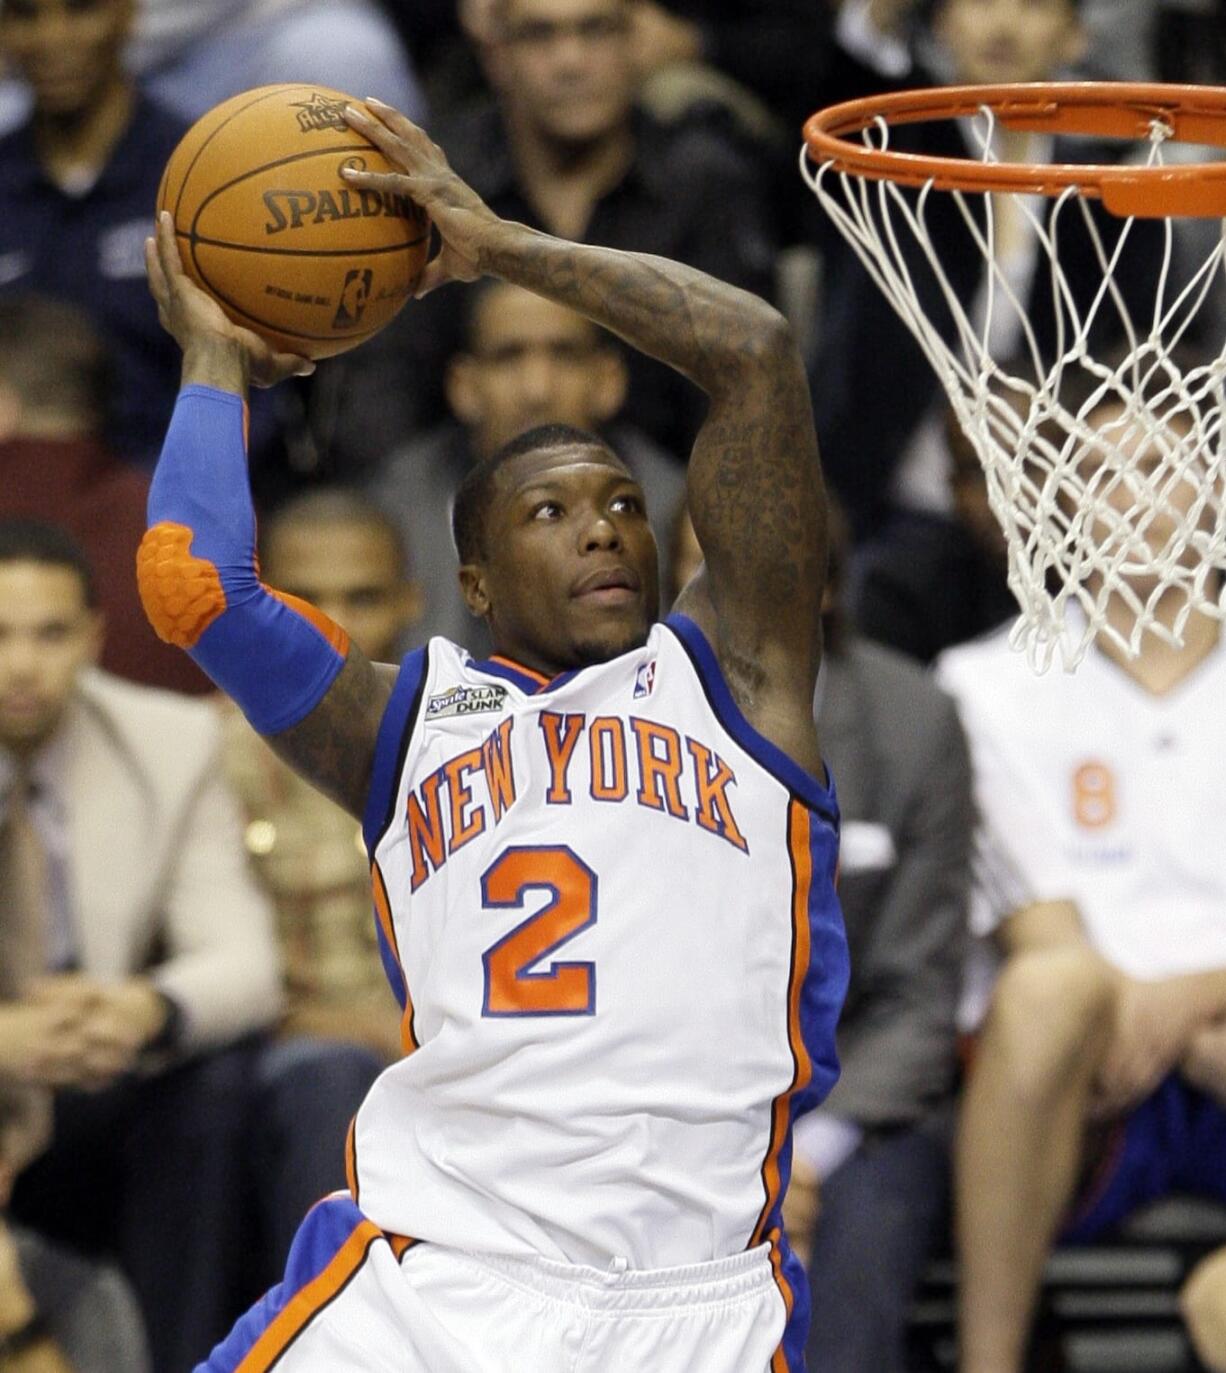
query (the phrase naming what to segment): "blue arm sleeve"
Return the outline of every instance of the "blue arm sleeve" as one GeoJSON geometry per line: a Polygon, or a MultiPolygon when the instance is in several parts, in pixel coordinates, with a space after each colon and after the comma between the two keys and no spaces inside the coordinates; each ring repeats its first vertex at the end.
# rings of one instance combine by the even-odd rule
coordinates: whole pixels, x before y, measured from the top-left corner
{"type": "Polygon", "coordinates": [[[146,614],[160,638],[184,648],[217,685],[232,697],[261,734],[276,734],[299,722],[319,703],[343,667],[349,648],[348,635],[320,612],[299,599],[270,590],[260,582],[256,554],[256,523],[247,470],[245,405],[239,396],[194,384],[181,390],[151,487],[146,532],[137,559],[138,582],[146,614]]]}

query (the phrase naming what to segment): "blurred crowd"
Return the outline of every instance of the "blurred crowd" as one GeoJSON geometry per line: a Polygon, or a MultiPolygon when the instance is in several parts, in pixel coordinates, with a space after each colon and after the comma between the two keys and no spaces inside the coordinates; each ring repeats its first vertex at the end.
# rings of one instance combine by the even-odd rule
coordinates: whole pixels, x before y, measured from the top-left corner
{"type": "MultiPolygon", "coordinates": [[[[298,1219],[317,1198],[343,1185],[347,1123],[381,1067],[401,1052],[397,1012],[380,965],[358,825],[297,779],[187,660],[155,639],[137,603],[133,567],[150,475],[175,398],[179,363],[144,285],[143,250],[164,162],[192,120],[238,90],[293,79],[379,97],[421,121],[496,212],[567,237],[679,259],[776,301],[803,340],[827,479],[838,504],[816,718],[843,812],[841,890],[854,970],[840,1034],[841,1082],[797,1134],[789,1209],[813,1288],[813,1373],[904,1373],[907,1312],[924,1266],[953,1242],[961,1265],[961,1373],[1022,1373],[1041,1269],[1052,1245],[1097,1237],[1152,1199],[1182,1191],[1226,1201],[1226,850],[1212,836],[1226,811],[1225,654],[1215,622],[1194,616],[1181,647],[1153,638],[1135,661],[1099,646],[1077,674],[1036,678],[1007,645],[1015,605],[981,467],[920,351],[796,173],[803,119],[834,100],[927,84],[1098,78],[1226,83],[1224,0],[142,0],[0,0],[0,1368],[25,1373],[184,1373],[278,1274],[298,1219]]],[[[250,430],[264,580],[323,608],[377,661],[440,633],[484,657],[486,633],[460,600],[449,528],[452,493],[471,464],[537,423],[561,422],[602,432],[644,486],[669,586],[681,588],[702,558],[684,509],[685,460],[701,417],[699,393],[561,306],[488,282],[415,301],[366,345],[259,399],[250,430]]],[[[1185,1289],[1185,1308],[1204,1367],[1226,1370],[1226,1260],[1208,1258],[1185,1289]]],[[[999,248],[1044,349],[1040,254],[1021,223],[999,248]]],[[[1142,227],[1120,260],[1119,291],[1142,312],[1158,258],[1142,227]]],[[[965,156],[964,134],[953,124],[899,132],[900,147],[965,156]]],[[[1217,282],[1191,346],[1219,353],[1226,330],[1226,289],[1217,282]]],[[[953,288],[970,305],[982,287],[983,260],[954,252],[953,288]]],[[[1085,156],[1047,143],[1025,150],[1039,161],[1085,156]]],[[[1106,404],[1090,418],[1108,437],[1119,417],[1106,404]]]]}

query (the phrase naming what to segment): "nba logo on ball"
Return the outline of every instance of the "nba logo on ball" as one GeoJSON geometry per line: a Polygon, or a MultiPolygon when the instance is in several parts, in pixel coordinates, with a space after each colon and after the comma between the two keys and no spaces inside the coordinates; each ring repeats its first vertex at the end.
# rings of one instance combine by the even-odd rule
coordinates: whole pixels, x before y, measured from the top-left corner
{"type": "Polygon", "coordinates": [[[340,295],[340,301],[333,323],[333,328],[339,329],[353,327],[360,323],[368,302],[372,285],[373,273],[370,269],[352,269],[347,273],[340,295]]]}
{"type": "Polygon", "coordinates": [[[655,659],[637,669],[634,699],[642,699],[650,696],[654,688],[657,664],[655,659]]]}

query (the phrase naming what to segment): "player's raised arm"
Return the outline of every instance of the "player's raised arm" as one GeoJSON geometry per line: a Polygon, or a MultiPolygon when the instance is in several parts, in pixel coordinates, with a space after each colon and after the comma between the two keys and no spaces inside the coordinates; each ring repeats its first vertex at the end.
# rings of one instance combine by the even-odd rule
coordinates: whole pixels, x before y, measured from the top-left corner
{"type": "Polygon", "coordinates": [[[149,279],[162,322],[183,349],[183,385],[149,495],[149,526],[138,555],[138,580],[145,610],[160,638],[185,648],[291,765],[356,816],[362,813],[380,720],[392,687],[391,676],[375,669],[334,622],[306,603],[270,590],[259,581],[255,552],[255,522],[246,463],[246,396],[249,383],[266,386],[313,369],[305,358],[278,353],[254,334],[231,323],[217,305],[184,275],[169,218],[164,215],[146,249],[149,279]]]}
{"type": "Polygon", "coordinates": [[[428,210],[443,240],[443,250],[427,270],[421,289],[491,273],[585,314],[632,345],[674,367],[707,392],[711,406],[690,460],[688,490],[693,523],[706,557],[706,574],[685,592],[678,607],[698,621],[714,645],[729,685],[754,725],[808,767],[819,765],[811,721],[812,692],[820,655],[820,607],[826,568],[825,503],[809,397],[801,361],[783,317],[763,300],[671,260],[568,242],[499,219],[449,167],[441,150],[412,122],[371,101],[379,121],[351,109],[350,121],[405,170],[405,176],[351,174],[354,185],[404,192],[428,210]]]}

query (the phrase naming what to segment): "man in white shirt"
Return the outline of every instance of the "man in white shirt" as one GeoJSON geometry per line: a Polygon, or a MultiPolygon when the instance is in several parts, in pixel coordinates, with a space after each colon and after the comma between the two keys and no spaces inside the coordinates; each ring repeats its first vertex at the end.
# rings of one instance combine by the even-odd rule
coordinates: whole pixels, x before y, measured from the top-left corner
{"type": "MultiPolygon", "coordinates": [[[[962,1272],[960,1357],[962,1373],[1020,1373],[1042,1265],[1055,1238],[1086,1239],[1113,1225],[1141,1204],[1176,1189],[1226,1198],[1226,1121],[1221,1065],[1226,1046],[1226,846],[1220,842],[1220,818],[1226,808],[1225,721],[1226,659],[1219,622],[1197,612],[1189,616],[1179,647],[1147,634],[1132,661],[1103,636],[1075,675],[1033,676],[1024,658],[1009,649],[1006,632],[944,654],[937,669],[943,685],[957,698],[971,745],[982,823],[981,926],[993,929],[1005,957],[968,1086],[955,1163],[962,1272]]],[[[1112,498],[1122,510],[1157,465],[1159,444],[1113,403],[1099,406],[1090,420],[1133,473],[1112,498]]],[[[1108,623],[1126,640],[1133,615],[1119,593],[1108,601],[1108,623]]],[[[1154,553],[1174,531],[1171,512],[1157,516],[1143,536],[1154,553]]],[[[1167,591],[1157,599],[1158,619],[1169,629],[1181,607],[1180,593],[1167,591]]],[[[1166,499],[1183,515],[1196,495],[1187,479],[1171,486],[1166,499]]],[[[1130,587],[1144,605],[1157,585],[1131,575],[1130,587]]]]}

